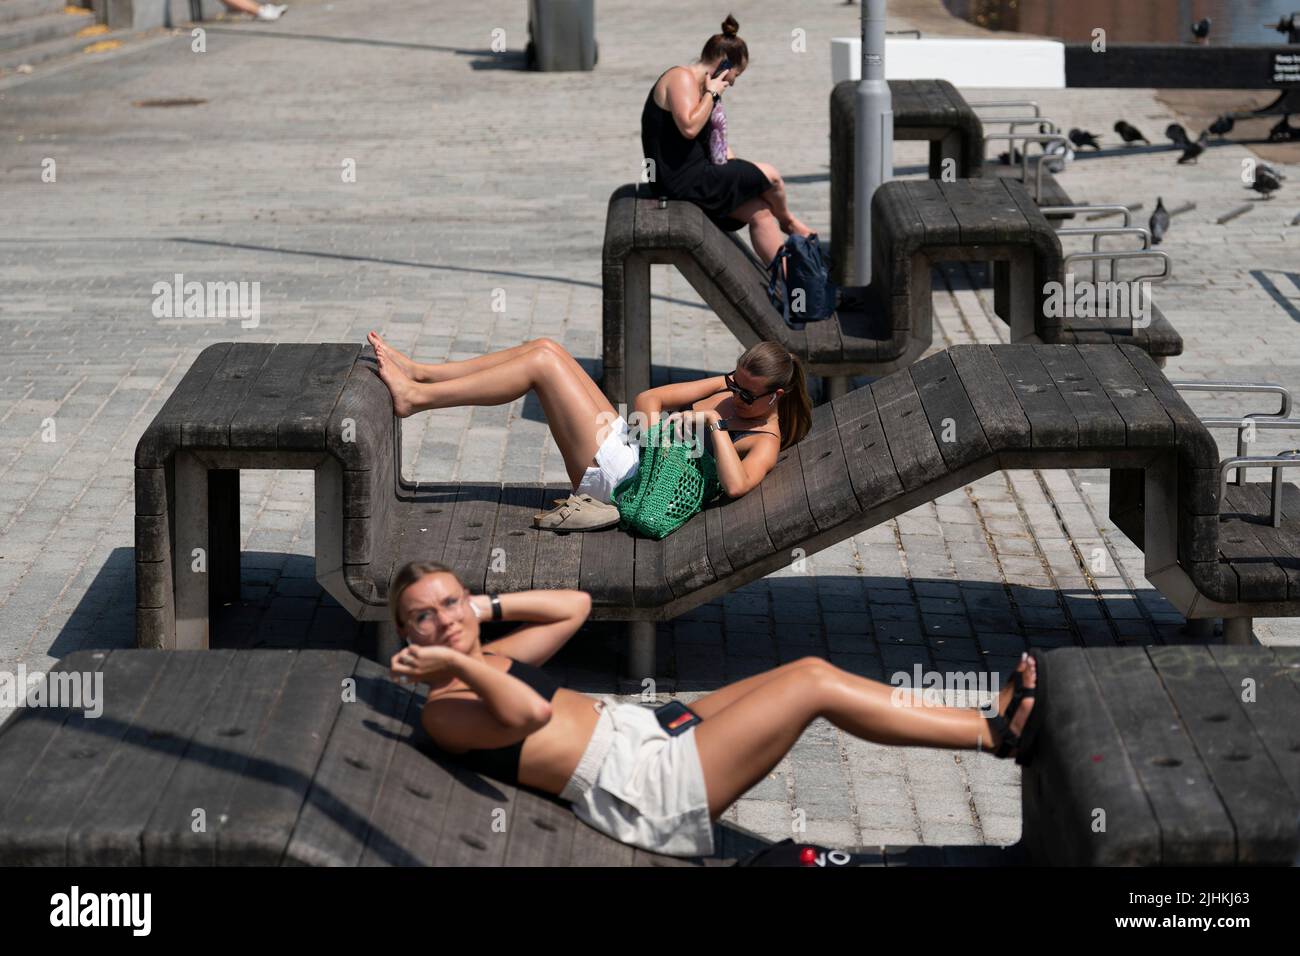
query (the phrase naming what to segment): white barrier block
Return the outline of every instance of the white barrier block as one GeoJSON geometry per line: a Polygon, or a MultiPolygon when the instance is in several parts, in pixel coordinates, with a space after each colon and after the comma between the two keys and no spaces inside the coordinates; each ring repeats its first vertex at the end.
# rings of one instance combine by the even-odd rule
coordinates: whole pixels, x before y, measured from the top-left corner
{"type": "MultiPolygon", "coordinates": [[[[887,79],[944,79],[959,87],[1053,89],[1065,89],[1064,44],[1058,41],[969,38],[926,38],[886,37],[885,63],[887,79]]],[[[832,83],[859,79],[861,66],[860,37],[832,38],[832,83]]]]}

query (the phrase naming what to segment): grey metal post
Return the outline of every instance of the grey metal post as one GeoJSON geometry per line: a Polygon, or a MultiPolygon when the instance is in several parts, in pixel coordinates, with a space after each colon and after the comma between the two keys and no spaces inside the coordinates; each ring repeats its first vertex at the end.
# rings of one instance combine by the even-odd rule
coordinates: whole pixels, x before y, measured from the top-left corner
{"type": "Polygon", "coordinates": [[[861,78],[856,91],[855,107],[854,266],[856,281],[863,286],[871,282],[870,208],[875,189],[892,176],[893,117],[891,94],[884,74],[886,0],[862,0],[861,78]]]}
{"type": "Polygon", "coordinates": [[[647,678],[655,679],[656,661],[656,623],[652,621],[627,621],[627,634],[630,644],[628,658],[628,679],[638,683],[647,678]]]}

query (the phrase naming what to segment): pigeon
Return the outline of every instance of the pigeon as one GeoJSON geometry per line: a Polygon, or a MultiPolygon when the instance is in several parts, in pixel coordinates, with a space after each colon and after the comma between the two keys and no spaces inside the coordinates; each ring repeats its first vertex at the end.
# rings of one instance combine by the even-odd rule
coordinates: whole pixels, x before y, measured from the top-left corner
{"type": "Polygon", "coordinates": [[[1233,118],[1229,115],[1224,115],[1219,117],[1208,127],[1208,131],[1213,134],[1222,138],[1234,128],[1235,122],[1233,118]]]}
{"type": "Polygon", "coordinates": [[[1185,147],[1190,143],[1185,128],[1179,124],[1171,124],[1166,127],[1165,134],[1168,139],[1177,146],[1185,147]]]}
{"type": "Polygon", "coordinates": [[[1177,161],[1178,164],[1196,163],[1199,156],[1205,151],[1207,139],[1207,133],[1203,131],[1201,135],[1196,142],[1190,143],[1185,146],[1182,154],[1177,161]]]}
{"type": "Polygon", "coordinates": [[[1158,197],[1156,206],[1149,220],[1149,228],[1151,233],[1153,245],[1160,244],[1170,224],[1170,215],[1163,205],[1162,197],[1158,197]]]}
{"type": "Polygon", "coordinates": [[[1212,22],[1212,18],[1204,18],[1191,24],[1191,31],[1196,39],[1203,42],[1207,39],[1211,28],[1212,22]]]}
{"type": "Polygon", "coordinates": [[[1044,160],[1048,170],[1054,174],[1058,174],[1062,172],[1067,164],[1074,160],[1074,152],[1067,143],[1056,141],[1046,148],[1045,153],[1048,158],[1044,160]]]}
{"type": "Polygon", "coordinates": [[[1260,193],[1266,199],[1271,198],[1271,194],[1281,188],[1281,182],[1282,176],[1270,166],[1263,164],[1258,164],[1255,170],[1253,183],[1249,186],[1253,190],[1260,193]]]}
{"type": "Polygon", "coordinates": [[[1132,144],[1140,141],[1145,144],[1149,144],[1149,142],[1141,132],[1133,126],[1125,121],[1119,119],[1114,126],[1114,131],[1119,134],[1126,144],[1132,144]]]}
{"type": "Polygon", "coordinates": [[[1085,146],[1089,146],[1096,150],[1100,150],[1100,145],[1093,134],[1085,130],[1073,128],[1068,131],[1068,139],[1074,144],[1076,148],[1081,149],[1085,146]]]}

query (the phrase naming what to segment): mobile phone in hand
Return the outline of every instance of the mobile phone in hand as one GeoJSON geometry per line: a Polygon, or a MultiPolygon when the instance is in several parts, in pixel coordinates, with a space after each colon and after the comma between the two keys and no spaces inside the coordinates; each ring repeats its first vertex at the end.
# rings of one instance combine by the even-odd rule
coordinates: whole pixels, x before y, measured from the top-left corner
{"type": "Polygon", "coordinates": [[[712,75],[712,78],[717,78],[732,68],[732,64],[729,58],[724,58],[712,75]]]}

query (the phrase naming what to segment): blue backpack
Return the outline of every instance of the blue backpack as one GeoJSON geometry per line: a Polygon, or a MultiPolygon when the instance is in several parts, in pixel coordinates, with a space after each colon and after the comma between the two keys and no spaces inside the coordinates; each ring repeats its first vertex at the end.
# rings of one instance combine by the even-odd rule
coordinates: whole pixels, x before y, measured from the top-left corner
{"type": "Polygon", "coordinates": [[[780,310],[787,325],[794,330],[802,329],[806,322],[825,320],[834,315],[839,288],[830,278],[828,267],[815,234],[806,237],[790,235],[770,264],[768,294],[773,305],[780,310]],[[784,276],[781,267],[783,260],[787,263],[784,276]]]}

